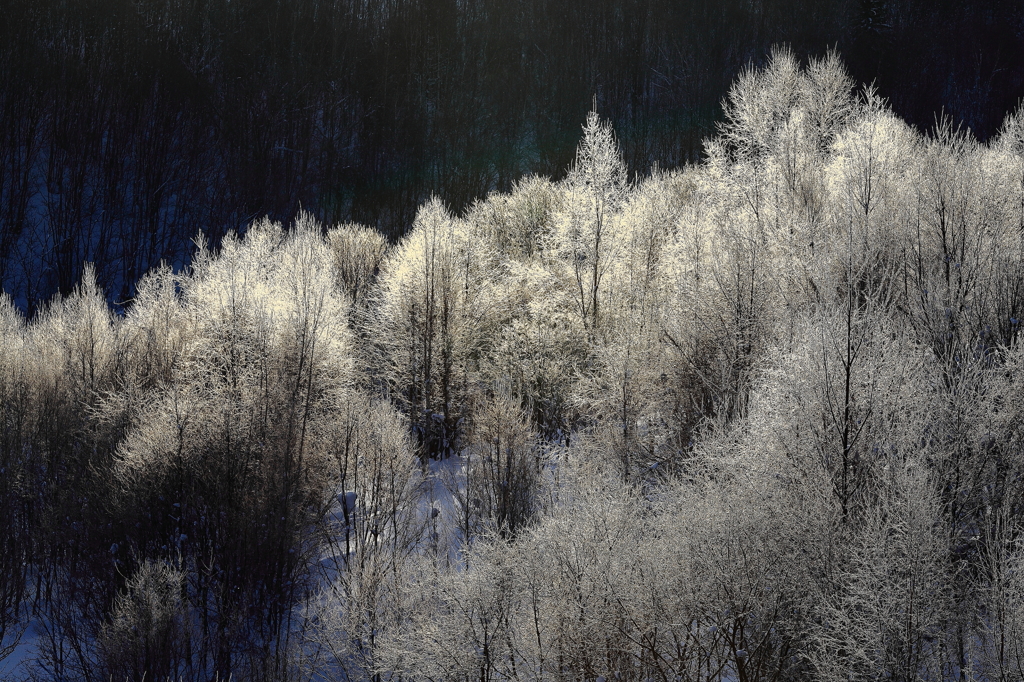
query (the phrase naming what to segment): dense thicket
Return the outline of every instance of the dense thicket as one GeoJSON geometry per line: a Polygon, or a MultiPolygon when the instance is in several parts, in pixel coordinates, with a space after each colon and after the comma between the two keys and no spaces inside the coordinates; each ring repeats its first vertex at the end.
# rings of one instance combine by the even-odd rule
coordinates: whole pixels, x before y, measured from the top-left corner
{"type": "Polygon", "coordinates": [[[0,285],[30,312],[56,292],[68,296],[81,277],[83,261],[95,262],[97,280],[115,302],[129,299],[140,276],[164,260],[179,268],[188,261],[190,240],[202,229],[216,245],[221,236],[265,215],[289,223],[302,207],[328,224],[356,220],[396,237],[406,232],[418,206],[435,193],[456,211],[532,172],[557,178],[571,161],[580,119],[594,106],[616,126],[628,167],[645,173],[654,163],[669,169],[697,159],[730,82],[749,59],[763,60],[770,45],[785,42],[802,56],[838,46],[859,82],[875,82],[900,116],[924,130],[942,108],[986,140],[1024,92],[1022,9],[1013,3],[939,2],[932,0],[708,0],[474,1],[238,0],[5,0],[0,6],[0,285]]]}
{"type": "Polygon", "coordinates": [[[422,204],[408,235],[391,247],[377,231],[349,223],[327,230],[305,215],[288,230],[266,219],[213,250],[201,244],[188,269],[148,272],[123,316],[111,314],[91,268],[77,287],[27,320],[5,295],[0,310],[0,563],[0,651],[29,657],[15,673],[39,680],[380,679],[469,680],[1020,680],[1024,662],[1024,465],[1021,322],[1024,317],[1024,116],[1012,112],[989,144],[943,122],[925,136],[903,122],[871,88],[858,90],[835,55],[800,63],[784,49],[736,79],[703,163],[631,180],[612,128],[592,113],[565,179],[526,178],[454,215],[439,199],[422,204]]]}

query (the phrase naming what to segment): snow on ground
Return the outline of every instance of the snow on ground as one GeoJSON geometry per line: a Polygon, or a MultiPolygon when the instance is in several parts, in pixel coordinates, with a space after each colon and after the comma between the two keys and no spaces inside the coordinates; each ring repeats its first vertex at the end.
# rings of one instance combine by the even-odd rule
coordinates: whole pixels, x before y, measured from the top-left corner
{"type": "Polygon", "coordinates": [[[36,647],[40,636],[37,630],[38,624],[36,620],[31,620],[11,654],[0,661],[0,680],[12,680],[22,678],[27,672],[27,667],[36,657],[36,647]]]}

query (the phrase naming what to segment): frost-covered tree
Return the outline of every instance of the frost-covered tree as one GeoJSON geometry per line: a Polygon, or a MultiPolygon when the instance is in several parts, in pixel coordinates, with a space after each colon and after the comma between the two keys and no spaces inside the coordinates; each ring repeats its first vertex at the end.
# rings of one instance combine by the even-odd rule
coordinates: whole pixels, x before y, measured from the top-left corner
{"type": "Polygon", "coordinates": [[[488,243],[476,239],[465,221],[452,217],[438,199],[422,207],[410,234],[394,249],[382,267],[373,315],[368,328],[376,349],[373,361],[389,395],[404,411],[425,455],[442,456],[456,452],[469,388],[486,337],[481,333],[489,316],[501,313],[503,295],[496,283],[488,243]]]}
{"type": "Polygon", "coordinates": [[[610,125],[601,121],[596,112],[590,112],[583,130],[584,136],[578,148],[576,159],[563,184],[564,198],[561,203],[561,209],[554,219],[555,229],[549,249],[557,260],[557,268],[565,271],[564,276],[582,326],[594,335],[602,320],[602,300],[610,295],[605,277],[622,249],[618,212],[626,196],[628,188],[627,172],[610,125]]]}
{"type": "Polygon", "coordinates": [[[5,529],[0,536],[0,589],[0,661],[12,653],[24,631],[26,623],[24,616],[27,606],[29,567],[33,557],[32,529],[34,518],[34,506],[30,501],[32,461],[25,457],[24,440],[27,436],[27,423],[31,418],[29,405],[31,400],[29,371],[21,362],[25,348],[25,322],[7,295],[0,293],[0,344],[5,350],[0,356],[0,472],[0,511],[7,520],[5,529]]]}
{"type": "Polygon", "coordinates": [[[467,545],[476,534],[484,533],[512,538],[530,524],[538,508],[542,469],[545,464],[541,446],[518,396],[499,392],[486,395],[478,395],[468,429],[463,474],[453,487],[460,527],[467,545]]]}
{"type": "Polygon", "coordinates": [[[131,430],[119,447],[115,473],[122,489],[118,511],[130,529],[125,546],[112,548],[115,559],[131,564],[135,555],[165,561],[185,575],[184,600],[199,628],[184,668],[185,676],[200,677],[212,674],[285,675],[292,664],[290,648],[294,604],[310,589],[310,566],[320,552],[320,530],[331,491],[334,421],[343,413],[352,382],[348,304],[332,280],[331,253],[313,223],[306,220],[287,232],[269,221],[253,226],[244,239],[228,238],[219,253],[199,251],[191,272],[177,281],[178,301],[154,282],[154,295],[143,300],[133,314],[138,324],[175,315],[178,325],[189,329],[170,367],[170,379],[156,383],[131,413],[131,430]],[[256,601],[264,605],[257,616],[250,608],[256,601]]]}
{"type": "Polygon", "coordinates": [[[304,671],[320,679],[364,679],[376,673],[380,637],[407,617],[401,593],[424,540],[428,522],[419,513],[421,485],[416,465],[415,450],[405,422],[395,408],[386,403],[359,399],[350,401],[347,411],[339,417],[333,439],[331,467],[337,492],[328,520],[329,534],[322,548],[323,584],[303,608],[307,625],[302,643],[304,671]]]}
{"type": "MultiPolygon", "coordinates": [[[[822,599],[820,614],[811,627],[809,654],[817,680],[866,680],[885,679],[906,680],[945,676],[943,670],[953,666],[963,669],[963,660],[957,657],[956,631],[948,629],[954,606],[951,575],[942,531],[933,524],[938,504],[933,486],[920,462],[910,459],[887,477],[886,488],[847,547],[847,556],[831,577],[836,587],[822,599]]],[[[969,674],[975,662],[971,659],[964,670],[969,674]]]]}
{"type": "Polygon", "coordinates": [[[383,235],[377,231],[358,224],[344,224],[328,230],[327,238],[333,257],[333,267],[339,287],[357,304],[363,303],[381,266],[387,251],[387,242],[383,235]]]}
{"type": "Polygon", "coordinates": [[[112,679],[178,678],[188,667],[191,658],[190,643],[196,635],[182,596],[187,594],[183,572],[166,563],[145,561],[138,566],[113,604],[109,621],[102,628],[98,637],[102,670],[112,679]]]}
{"type": "Polygon", "coordinates": [[[515,260],[527,260],[539,253],[542,246],[550,237],[553,226],[552,221],[564,199],[556,184],[549,179],[536,176],[530,176],[517,182],[508,194],[494,193],[473,205],[467,212],[467,221],[473,224],[482,237],[495,243],[500,252],[515,260]]]}

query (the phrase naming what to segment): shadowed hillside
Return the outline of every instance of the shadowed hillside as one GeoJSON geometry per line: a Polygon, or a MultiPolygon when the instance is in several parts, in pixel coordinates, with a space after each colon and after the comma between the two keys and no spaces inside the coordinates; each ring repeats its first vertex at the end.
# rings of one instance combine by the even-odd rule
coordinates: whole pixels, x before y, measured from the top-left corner
{"type": "Polygon", "coordinates": [[[581,120],[593,107],[615,126],[630,171],[646,174],[655,163],[665,170],[698,160],[730,83],[748,62],[763,63],[772,44],[788,44],[800,57],[838,48],[858,83],[874,82],[902,119],[924,131],[941,111],[987,140],[1024,93],[1022,10],[1011,3],[937,2],[920,0],[616,1],[397,0],[393,2],[228,0],[5,0],[0,47],[0,284],[29,312],[56,292],[68,295],[82,276],[82,262],[94,262],[98,281],[114,302],[127,301],[141,275],[164,260],[179,269],[188,262],[191,241],[200,230],[216,245],[223,235],[265,215],[288,223],[303,209],[328,224],[356,220],[397,239],[410,228],[418,206],[436,194],[457,213],[494,190],[509,191],[517,179],[532,172],[559,179],[572,159],[581,120]]]}

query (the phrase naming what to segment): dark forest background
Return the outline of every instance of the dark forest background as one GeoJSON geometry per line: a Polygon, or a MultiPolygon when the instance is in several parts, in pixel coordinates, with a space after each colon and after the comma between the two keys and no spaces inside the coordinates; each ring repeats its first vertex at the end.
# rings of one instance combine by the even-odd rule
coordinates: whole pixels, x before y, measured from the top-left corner
{"type": "Polygon", "coordinates": [[[925,130],[942,114],[987,140],[1024,92],[1024,7],[1010,3],[940,0],[432,0],[2,0],[0,28],[0,287],[30,312],[57,291],[67,295],[81,278],[83,263],[94,262],[99,284],[114,302],[128,301],[140,276],[163,259],[177,267],[188,261],[193,238],[202,230],[212,242],[264,215],[290,222],[302,208],[327,224],[350,221],[374,226],[393,239],[409,229],[417,207],[434,194],[458,212],[492,190],[508,190],[515,180],[530,172],[560,178],[571,163],[586,113],[593,107],[615,127],[629,169],[673,168],[701,157],[703,139],[713,133],[726,89],[745,64],[763,64],[771,44],[788,44],[799,58],[837,49],[857,83],[874,83],[899,117],[925,130]]]}

